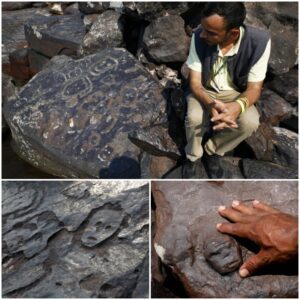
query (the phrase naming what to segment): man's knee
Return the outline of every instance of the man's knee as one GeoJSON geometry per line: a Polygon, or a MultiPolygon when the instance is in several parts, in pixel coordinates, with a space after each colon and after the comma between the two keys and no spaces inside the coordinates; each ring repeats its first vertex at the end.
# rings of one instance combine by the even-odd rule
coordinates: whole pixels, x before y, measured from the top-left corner
{"type": "Polygon", "coordinates": [[[193,127],[201,125],[203,122],[203,112],[202,112],[198,110],[191,110],[187,112],[186,119],[186,125],[190,127],[193,127]]]}
{"type": "Polygon", "coordinates": [[[259,115],[257,114],[255,114],[250,117],[246,118],[241,118],[239,121],[239,126],[240,130],[241,130],[249,135],[249,136],[258,129],[260,123],[259,120],[259,115]]]}

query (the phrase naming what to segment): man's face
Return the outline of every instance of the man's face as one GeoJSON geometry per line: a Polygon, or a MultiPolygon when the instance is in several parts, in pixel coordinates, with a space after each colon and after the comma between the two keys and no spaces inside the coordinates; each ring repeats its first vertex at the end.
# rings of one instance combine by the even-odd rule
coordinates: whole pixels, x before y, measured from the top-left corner
{"type": "Polygon", "coordinates": [[[225,24],[224,18],[216,14],[213,15],[208,17],[202,18],[201,23],[203,29],[200,35],[200,37],[204,39],[208,45],[212,46],[213,45],[219,45],[227,42],[231,37],[231,30],[227,31],[226,26],[226,22],[225,24]]]}

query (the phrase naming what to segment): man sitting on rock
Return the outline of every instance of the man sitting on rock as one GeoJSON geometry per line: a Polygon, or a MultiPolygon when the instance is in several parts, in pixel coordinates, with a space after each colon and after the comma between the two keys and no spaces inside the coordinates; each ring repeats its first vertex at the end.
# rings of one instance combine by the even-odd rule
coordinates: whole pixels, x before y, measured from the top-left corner
{"type": "Polygon", "coordinates": [[[201,26],[194,32],[191,42],[190,52],[186,63],[189,69],[189,80],[191,93],[187,98],[187,114],[185,122],[187,144],[185,149],[187,161],[183,166],[183,178],[200,177],[205,177],[205,171],[199,159],[205,154],[205,162],[217,160],[227,152],[232,150],[255,131],[259,125],[259,113],[253,104],[259,100],[269,60],[271,43],[268,32],[243,25],[246,14],[244,3],[238,2],[209,2],[204,8],[202,12],[201,26]],[[202,147],[203,136],[209,129],[212,121],[213,134],[202,147]]]}

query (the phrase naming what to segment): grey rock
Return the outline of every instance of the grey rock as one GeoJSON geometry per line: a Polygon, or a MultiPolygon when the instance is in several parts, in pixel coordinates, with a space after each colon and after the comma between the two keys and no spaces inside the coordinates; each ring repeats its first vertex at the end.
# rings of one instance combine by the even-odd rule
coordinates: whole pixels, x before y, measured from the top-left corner
{"type": "Polygon", "coordinates": [[[219,178],[226,178],[239,179],[244,178],[239,168],[240,158],[236,157],[226,156],[223,157],[214,155],[212,156],[207,155],[205,158],[204,162],[205,168],[209,177],[214,179],[219,178]]]}
{"type": "Polygon", "coordinates": [[[4,258],[2,268],[3,297],[16,298],[73,298],[122,297],[130,298],[137,294],[142,298],[147,297],[149,293],[147,268],[149,240],[148,234],[149,226],[149,187],[146,181],[124,181],[52,182],[6,182],[3,186],[3,211],[3,225],[2,230],[4,258]],[[82,239],[96,224],[98,231],[93,233],[100,242],[92,245],[82,239]],[[29,248],[27,242],[22,246],[19,239],[13,239],[13,235],[17,237],[22,237],[22,241],[29,241],[35,232],[39,232],[39,242],[31,243],[30,253],[35,255],[26,255],[29,248]],[[49,233],[54,232],[55,224],[59,224],[59,230],[49,238],[49,233]],[[120,223],[120,216],[124,216],[124,221],[120,223]],[[112,225],[113,231],[107,228],[112,225]]]}
{"type": "Polygon", "coordinates": [[[140,172],[138,160],[140,150],[130,142],[127,137],[128,133],[139,128],[150,126],[160,121],[165,112],[165,100],[162,96],[162,89],[158,82],[124,49],[109,49],[96,55],[92,55],[76,61],[72,60],[64,64],[58,64],[49,69],[45,69],[36,75],[22,90],[16,100],[7,102],[4,106],[5,117],[13,133],[15,149],[22,158],[48,173],[62,177],[80,177],[125,178],[140,178],[140,172]]]}
{"type": "Polygon", "coordinates": [[[243,159],[242,162],[242,173],[244,174],[245,178],[254,179],[259,179],[257,178],[264,179],[296,179],[298,178],[298,174],[297,170],[282,166],[274,163],[254,160],[252,159],[243,159]]]}
{"type": "Polygon", "coordinates": [[[82,47],[79,52],[83,55],[95,53],[107,48],[120,47],[123,45],[123,35],[124,25],[121,19],[121,14],[114,11],[108,10],[101,14],[97,18],[93,23],[88,33],[84,37],[82,47]]]}
{"type": "Polygon", "coordinates": [[[32,2],[4,2],[1,4],[3,12],[4,11],[10,11],[19,10],[27,8],[30,8],[32,6],[32,2]]]}
{"type": "Polygon", "coordinates": [[[151,23],[145,30],[143,41],[145,45],[145,50],[148,56],[156,63],[179,62],[184,62],[187,57],[189,46],[189,41],[185,32],[184,27],[184,23],[183,19],[179,16],[166,16],[164,17],[158,18],[151,23]]]}
{"type": "Polygon", "coordinates": [[[124,2],[124,13],[131,15],[136,15],[140,18],[150,22],[160,17],[168,15],[176,16],[180,15],[185,12],[188,11],[191,5],[190,3],[182,2],[124,2]]]}
{"type": "Polygon", "coordinates": [[[79,2],[78,5],[79,5],[79,9],[82,13],[87,14],[100,14],[107,10],[109,7],[109,2],[79,2]]]}
{"type": "Polygon", "coordinates": [[[271,54],[269,64],[270,71],[275,75],[279,75],[287,72],[294,67],[297,63],[297,51],[298,47],[297,40],[297,31],[291,26],[285,25],[280,23],[276,20],[273,20],[269,28],[271,32],[272,46],[271,54]]]}
{"type": "Polygon", "coordinates": [[[273,137],[274,148],[273,157],[272,161],[276,163],[293,169],[298,170],[298,134],[291,131],[287,129],[278,127],[273,128],[274,132],[273,137]]]}
{"type": "MultiPolygon", "coordinates": [[[[156,208],[156,231],[153,241],[155,250],[159,256],[161,261],[183,286],[186,294],[181,297],[206,298],[225,297],[229,298],[270,297],[297,297],[298,281],[298,275],[286,275],[282,272],[276,275],[266,274],[242,279],[238,274],[238,268],[242,262],[241,255],[244,259],[252,255],[253,251],[238,240],[233,241],[232,237],[219,233],[216,229],[216,224],[220,222],[226,222],[226,220],[220,217],[217,211],[219,205],[230,206],[233,200],[245,201],[246,205],[251,205],[248,199],[260,199],[272,206],[290,214],[297,215],[298,211],[298,181],[263,181],[241,181],[237,182],[227,181],[208,182],[202,181],[154,181],[151,186],[156,208]],[[221,275],[219,271],[226,271],[221,275]]],[[[176,293],[176,288],[172,291],[176,293]]]]}
{"type": "Polygon", "coordinates": [[[33,18],[26,23],[24,27],[26,39],[28,42],[30,48],[48,57],[52,57],[61,54],[76,56],[85,35],[85,28],[82,20],[79,15],[68,15],[64,16],[52,16],[48,17],[44,16],[33,18]]]}
{"type": "Polygon", "coordinates": [[[89,223],[86,228],[81,238],[83,244],[89,247],[92,247],[102,242],[111,236],[117,231],[121,224],[123,217],[119,210],[104,209],[100,209],[102,210],[98,212],[93,215],[93,216],[89,221],[89,223]]]}
{"type": "Polygon", "coordinates": [[[159,125],[156,126],[150,127],[142,129],[129,133],[129,139],[136,145],[141,148],[145,151],[153,155],[162,156],[166,156],[174,160],[180,159],[180,153],[175,143],[170,136],[167,127],[159,125]]]}
{"type": "Polygon", "coordinates": [[[284,99],[292,105],[294,105],[298,103],[298,69],[294,68],[287,73],[277,76],[270,82],[267,84],[268,88],[274,91],[278,94],[284,99]]]}
{"type": "Polygon", "coordinates": [[[277,94],[267,89],[264,89],[262,93],[260,101],[257,103],[257,107],[261,114],[261,118],[262,120],[275,126],[279,125],[279,122],[290,117],[292,114],[293,109],[292,106],[277,94]]]}

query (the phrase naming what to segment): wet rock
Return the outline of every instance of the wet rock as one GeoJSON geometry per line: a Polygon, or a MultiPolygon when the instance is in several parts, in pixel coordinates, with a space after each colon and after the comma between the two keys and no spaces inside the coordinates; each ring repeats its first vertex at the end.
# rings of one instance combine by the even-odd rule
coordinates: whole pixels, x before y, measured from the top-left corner
{"type": "Polygon", "coordinates": [[[80,52],[83,55],[94,53],[98,52],[104,49],[112,47],[121,47],[123,44],[123,35],[124,25],[121,19],[121,14],[114,11],[108,10],[103,13],[97,17],[88,33],[85,35],[80,52]]]}
{"type": "Polygon", "coordinates": [[[13,134],[15,151],[25,160],[48,173],[62,177],[140,178],[140,170],[138,159],[141,150],[131,143],[128,138],[128,133],[144,127],[148,127],[159,121],[165,112],[165,100],[162,96],[161,86],[151,76],[125,49],[109,49],[98,54],[89,56],[77,61],[71,60],[67,63],[56,65],[37,74],[23,89],[16,100],[7,102],[4,106],[4,114],[13,134]]]}
{"type": "Polygon", "coordinates": [[[169,135],[168,128],[160,125],[155,126],[142,129],[132,132],[130,132],[128,136],[131,141],[136,145],[145,151],[153,155],[160,156],[166,156],[174,160],[180,159],[180,153],[176,145],[169,135]]]}
{"type": "Polygon", "coordinates": [[[5,258],[2,267],[3,296],[10,298],[96,298],[101,296],[110,297],[122,297],[130,298],[137,294],[141,298],[148,297],[148,287],[145,283],[149,281],[147,269],[149,240],[148,236],[149,210],[149,186],[145,181],[137,182],[132,181],[80,182],[22,182],[6,182],[3,186],[2,198],[3,202],[2,218],[3,222],[2,233],[5,258]],[[12,240],[12,231],[15,236],[22,236],[24,241],[29,241],[35,231],[39,231],[40,245],[45,241],[44,248],[35,243],[35,255],[26,255],[25,247],[28,243],[22,244],[20,239],[12,240]],[[98,217],[98,231],[94,233],[97,239],[106,238],[91,247],[86,247],[85,242],[81,239],[94,225],[98,217]],[[51,239],[49,239],[49,231],[53,225],[52,220],[59,220],[59,228],[56,233],[52,232],[51,239]],[[120,216],[124,216],[124,221],[119,224],[120,216]],[[80,218],[84,210],[85,216],[80,218]]]}
{"type": "Polygon", "coordinates": [[[156,63],[179,62],[184,62],[187,57],[189,46],[189,41],[186,35],[184,28],[184,23],[183,19],[179,16],[166,16],[164,17],[158,18],[151,23],[145,30],[143,41],[145,45],[145,50],[150,59],[156,63]],[[176,28],[176,31],[173,29],[176,28]]]}
{"type": "Polygon", "coordinates": [[[294,68],[287,73],[275,77],[272,81],[267,84],[269,89],[273,90],[274,91],[291,104],[294,105],[298,103],[298,70],[294,68]]]}
{"type": "Polygon", "coordinates": [[[244,177],[241,172],[239,166],[240,158],[236,157],[226,156],[223,157],[214,155],[212,156],[206,155],[204,161],[205,168],[207,173],[209,177],[214,179],[219,178],[226,178],[239,179],[244,178],[244,177]]]}
{"type": "Polygon", "coordinates": [[[80,11],[85,14],[100,14],[107,10],[108,9],[110,5],[109,2],[80,2],[78,3],[79,9],[80,11]]]}
{"type": "Polygon", "coordinates": [[[292,106],[277,94],[267,89],[264,89],[260,100],[257,104],[257,107],[261,114],[261,118],[262,120],[275,126],[279,125],[279,122],[290,117],[292,114],[292,110],[293,110],[292,106]]]}
{"type": "Polygon", "coordinates": [[[148,152],[143,152],[141,160],[141,178],[146,179],[153,179],[157,178],[157,179],[161,178],[175,167],[177,163],[174,160],[164,156],[156,156],[146,153],[148,152]]]}
{"type": "Polygon", "coordinates": [[[273,127],[274,131],[273,138],[274,148],[273,157],[272,161],[276,163],[293,169],[298,170],[298,134],[295,133],[287,129],[278,127],[273,127]]]}
{"type": "Polygon", "coordinates": [[[253,179],[257,178],[264,179],[296,179],[298,178],[298,174],[297,170],[282,166],[274,163],[254,160],[252,159],[243,159],[242,162],[242,173],[244,174],[245,178],[253,179]]]}
{"type": "MultiPolygon", "coordinates": [[[[262,199],[274,207],[295,215],[298,213],[298,191],[297,182],[265,182],[250,181],[231,182],[227,181],[223,182],[186,181],[182,182],[174,181],[153,181],[152,186],[152,193],[154,198],[156,210],[156,232],[153,243],[155,250],[163,264],[184,287],[186,294],[181,297],[205,298],[218,297],[236,298],[241,297],[268,297],[276,295],[276,297],[297,297],[298,275],[287,275],[283,272],[276,275],[268,274],[241,279],[238,274],[238,268],[242,262],[241,253],[243,258],[253,255],[253,249],[247,247],[231,237],[217,232],[215,225],[221,221],[226,222],[217,212],[218,206],[223,205],[228,206],[236,199],[247,201],[247,199],[262,199]]],[[[178,296],[175,286],[171,285],[173,291],[178,296]]]]}
{"type": "Polygon", "coordinates": [[[85,30],[83,22],[79,15],[69,15],[65,16],[36,17],[26,23],[24,28],[26,39],[28,42],[30,48],[48,57],[52,57],[59,54],[71,55],[76,56],[77,52],[79,49],[85,34],[85,30]]]}
{"type": "Polygon", "coordinates": [[[49,61],[49,58],[31,49],[29,49],[28,54],[29,67],[30,71],[30,75],[33,76],[42,70],[49,61]]]}
{"type": "Polygon", "coordinates": [[[273,156],[273,152],[274,146],[272,141],[273,133],[274,133],[273,128],[269,123],[263,122],[259,125],[259,126],[257,130],[249,137],[245,140],[245,141],[252,150],[254,152],[255,156],[258,160],[271,161],[273,156]]]}

